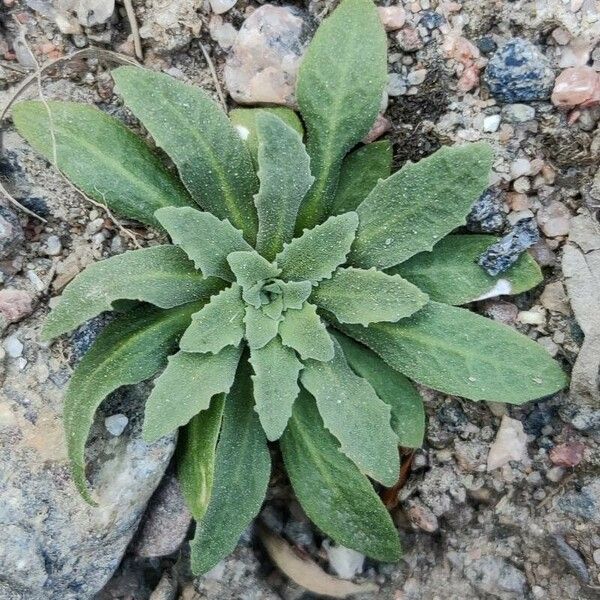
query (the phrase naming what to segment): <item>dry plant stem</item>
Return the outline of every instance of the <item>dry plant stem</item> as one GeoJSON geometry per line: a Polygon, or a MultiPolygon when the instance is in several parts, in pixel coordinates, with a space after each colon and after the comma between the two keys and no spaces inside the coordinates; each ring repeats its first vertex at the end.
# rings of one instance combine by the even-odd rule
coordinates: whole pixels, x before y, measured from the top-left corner
{"type": "Polygon", "coordinates": [[[215,69],[214,64],[204,45],[199,40],[199,44],[202,52],[207,63],[215,84],[216,90],[220,101],[225,112],[227,112],[227,107],[226,103],[219,80],[215,69]]]}
{"type": "MultiPolygon", "coordinates": [[[[88,57],[99,56],[120,64],[128,64],[136,66],[140,66],[135,60],[122,54],[98,48],[87,48],[75,52],[67,56],[52,60],[41,66],[36,62],[36,71],[32,73],[23,80],[0,112],[0,123],[5,118],[9,110],[14,103],[29,87],[32,83],[36,82],[38,86],[38,93],[48,112],[50,122],[52,122],[52,116],[41,87],[42,77],[49,69],[60,64],[67,63],[79,57],[88,57]]],[[[56,166],[56,146],[52,127],[51,134],[53,142],[54,165],[68,185],[93,205],[103,208],[117,227],[131,239],[136,247],[140,247],[134,234],[122,226],[114,217],[106,205],[93,200],[72,184],[56,166]]],[[[0,193],[7,198],[10,203],[23,212],[46,224],[47,220],[24,206],[13,197],[0,181],[0,193]]]]}
{"type": "Polygon", "coordinates": [[[140,61],[143,60],[143,52],[142,48],[140,35],[136,17],[131,0],[123,0],[124,5],[126,12],[128,21],[129,21],[133,39],[135,55],[140,61]]]}

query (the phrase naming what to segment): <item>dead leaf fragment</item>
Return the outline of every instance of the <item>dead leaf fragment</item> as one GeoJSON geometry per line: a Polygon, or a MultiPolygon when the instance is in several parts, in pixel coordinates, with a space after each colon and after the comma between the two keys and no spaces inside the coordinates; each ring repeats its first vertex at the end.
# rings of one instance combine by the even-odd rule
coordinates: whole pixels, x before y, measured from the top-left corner
{"type": "Polygon", "coordinates": [[[587,404],[596,404],[600,399],[600,227],[589,212],[585,212],[572,219],[572,230],[563,252],[562,267],[569,298],[576,320],[584,334],[585,338],[573,368],[570,390],[573,398],[587,404]]]}
{"type": "Polygon", "coordinates": [[[302,556],[289,544],[283,538],[262,526],[259,531],[259,536],[269,555],[273,561],[281,571],[296,583],[313,593],[333,598],[346,598],[359,593],[375,593],[379,590],[378,586],[372,583],[366,583],[358,584],[334,577],[328,574],[315,562],[309,558],[302,556]]]}

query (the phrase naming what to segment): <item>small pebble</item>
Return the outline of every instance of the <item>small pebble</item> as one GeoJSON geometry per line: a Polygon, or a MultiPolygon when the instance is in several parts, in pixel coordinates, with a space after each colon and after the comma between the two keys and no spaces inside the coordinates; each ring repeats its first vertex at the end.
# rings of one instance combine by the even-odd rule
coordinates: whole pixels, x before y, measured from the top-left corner
{"type": "Polygon", "coordinates": [[[502,418],[501,424],[494,441],[490,449],[487,459],[487,470],[491,471],[506,465],[511,461],[521,461],[527,457],[527,436],[524,431],[522,423],[505,415],[502,418]]]}
{"type": "Polygon", "coordinates": [[[9,357],[13,358],[17,358],[21,357],[24,348],[23,344],[15,335],[7,337],[4,341],[3,346],[5,350],[9,357]]]}
{"type": "Polygon", "coordinates": [[[86,235],[90,237],[99,232],[103,228],[104,224],[104,218],[97,218],[88,223],[85,231],[86,235]]]}
{"type": "Polygon", "coordinates": [[[554,483],[560,482],[563,478],[566,472],[564,468],[559,466],[555,466],[551,468],[546,472],[546,478],[550,481],[554,483]]]}
{"type": "Polygon", "coordinates": [[[500,125],[501,119],[501,115],[495,114],[497,115],[490,115],[484,118],[483,123],[483,131],[488,133],[492,133],[497,131],[500,125]]]}
{"type": "Polygon", "coordinates": [[[490,187],[483,193],[473,206],[467,218],[467,222],[466,226],[469,231],[480,233],[497,233],[503,230],[506,224],[506,218],[503,209],[503,199],[501,190],[495,187],[490,187]]]}
{"type": "Polygon", "coordinates": [[[511,123],[520,123],[535,120],[535,111],[534,107],[521,103],[507,104],[502,109],[502,115],[505,120],[511,123]]]}
{"type": "Polygon", "coordinates": [[[585,448],[582,442],[572,442],[560,444],[550,449],[549,453],[549,457],[552,463],[555,465],[563,467],[574,467],[578,465],[583,458],[585,448]]]}
{"type": "Polygon", "coordinates": [[[333,571],[342,579],[351,579],[362,572],[365,559],[365,555],[354,550],[341,546],[330,544],[328,540],[323,543],[329,563],[333,571]]]}
{"type": "Polygon", "coordinates": [[[433,533],[439,528],[438,519],[432,511],[424,505],[415,503],[407,510],[407,515],[412,525],[416,528],[429,533],[433,533]]]}
{"type": "Polygon", "coordinates": [[[549,205],[541,208],[537,214],[537,221],[544,234],[548,237],[553,237],[564,236],[568,234],[570,229],[570,212],[563,204],[557,201],[552,201],[549,205]]]}
{"type": "Polygon", "coordinates": [[[387,92],[389,96],[393,97],[401,95],[406,94],[407,89],[407,85],[406,81],[403,76],[398,73],[390,73],[388,77],[388,81],[387,92]]]}
{"type": "Polygon", "coordinates": [[[406,12],[402,6],[391,6],[389,7],[378,7],[379,17],[386,31],[395,31],[401,29],[404,25],[406,21],[406,12]]]}
{"type": "Polygon", "coordinates": [[[487,55],[491,54],[496,51],[497,45],[493,38],[489,36],[485,36],[478,39],[476,43],[478,48],[482,54],[487,55]]]}
{"type": "Polygon", "coordinates": [[[531,164],[529,160],[525,158],[521,158],[516,160],[511,164],[511,168],[510,173],[512,179],[517,179],[522,176],[529,175],[531,172],[531,164]]]}
{"type": "Polygon", "coordinates": [[[522,323],[527,325],[540,326],[545,324],[546,320],[545,314],[539,310],[535,310],[531,310],[523,311],[519,312],[518,321],[522,323]]]}
{"type": "Polygon", "coordinates": [[[432,30],[437,28],[445,22],[443,15],[431,10],[426,10],[423,14],[419,23],[425,26],[428,30],[432,30]]]}
{"type": "Polygon", "coordinates": [[[415,52],[423,47],[423,42],[417,30],[411,27],[405,27],[396,34],[396,41],[401,49],[406,52],[415,52]]]}
{"type": "Polygon", "coordinates": [[[4,319],[7,324],[17,322],[31,314],[33,309],[32,304],[33,298],[29,293],[23,290],[9,289],[5,288],[0,291],[0,314],[4,319]]]}
{"type": "Polygon", "coordinates": [[[105,418],[104,424],[108,432],[112,435],[116,437],[121,435],[125,429],[129,421],[127,417],[123,414],[116,414],[105,418]]]}
{"type": "Polygon", "coordinates": [[[418,69],[410,72],[407,77],[406,81],[407,81],[408,85],[418,85],[422,84],[425,80],[427,75],[427,69],[418,69]]]}
{"type": "Polygon", "coordinates": [[[46,255],[51,256],[59,256],[62,250],[62,245],[61,241],[59,237],[55,235],[50,235],[46,241],[44,245],[43,249],[46,255]]]}
{"type": "Polygon", "coordinates": [[[235,6],[237,0],[209,0],[212,11],[217,14],[222,14],[228,11],[235,6]]]}
{"type": "Polygon", "coordinates": [[[565,69],[560,73],[555,82],[551,98],[552,103],[556,106],[560,107],[571,108],[577,106],[585,107],[600,102],[600,74],[595,71],[592,67],[586,66],[578,66],[565,69]]]}

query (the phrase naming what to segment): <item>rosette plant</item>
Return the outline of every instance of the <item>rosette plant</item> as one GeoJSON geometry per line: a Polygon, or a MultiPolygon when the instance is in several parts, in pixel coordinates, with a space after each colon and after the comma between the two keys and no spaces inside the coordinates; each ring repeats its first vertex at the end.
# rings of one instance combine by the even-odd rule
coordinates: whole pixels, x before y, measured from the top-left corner
{"type": "Polygon", "coordinates": [[[501,291],[521,292],[540,283],[540,270],[527,255],[500,278],[489,277],[476,263],[477,256],[495,240],[491,236],[447,235],[464,223],[473,203],[487,188],[492,155],[484,143],[445,148],[391,175],[391,147],[387,141],[360,145],[377,116],[386,81],[386,36],[371,0],[345,0],[320,26],[306,53],[299,72],[297,94],[300,118],[288,109],[238,109],[228,116],[202,91],[161,74],[130,66],[113,71],[118,93],[155,142],[171,159],[176,169],[118,120],[93,107],[64,102],[22,102],[13,109],[17,129],[78,187],[122,215],[161,229],[173,242],[119,254],[88,267],[68,285],[47,320],[42,336],[48,340],[69,332],[105,310],[118,313],[74,370],[66,395],[64,420],[74,479],[84,499],[94,502],[85,477],[84,449],[97,407],[118,387],[157,377],[145,407],[143,434],[148,443],[179,431],[178,471],[186,499],[197,523],[192,546],[193,571],[203,573],[228,554],[262,505],[270,477],[272,451],[279,449],[298,501],[317,526],[337,542],[383,561],[395,561],[401,553],[397,532],[373,485],[393,486],[399,474],[399,446],[419,447],[425,426],[422,400],[410,380],[455,396],[519,404],[551,394],[565,386],[565,374],[540,345],[513,330],[457,306],[501,291]]]}

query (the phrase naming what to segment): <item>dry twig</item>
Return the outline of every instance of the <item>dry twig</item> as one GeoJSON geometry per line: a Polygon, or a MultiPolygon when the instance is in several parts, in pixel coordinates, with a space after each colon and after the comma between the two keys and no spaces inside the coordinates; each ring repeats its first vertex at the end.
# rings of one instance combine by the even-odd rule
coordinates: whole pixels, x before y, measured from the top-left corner
{"type": "Polygon", "coordinates": [[[135,55],[140,61],[143,60],[143,53],[139,31],[139,30],[135,13],[132,3],[132,0],[123,0],[124,5],[126,12],[127,18],[129,22],[133,39],[135,55]]]}

